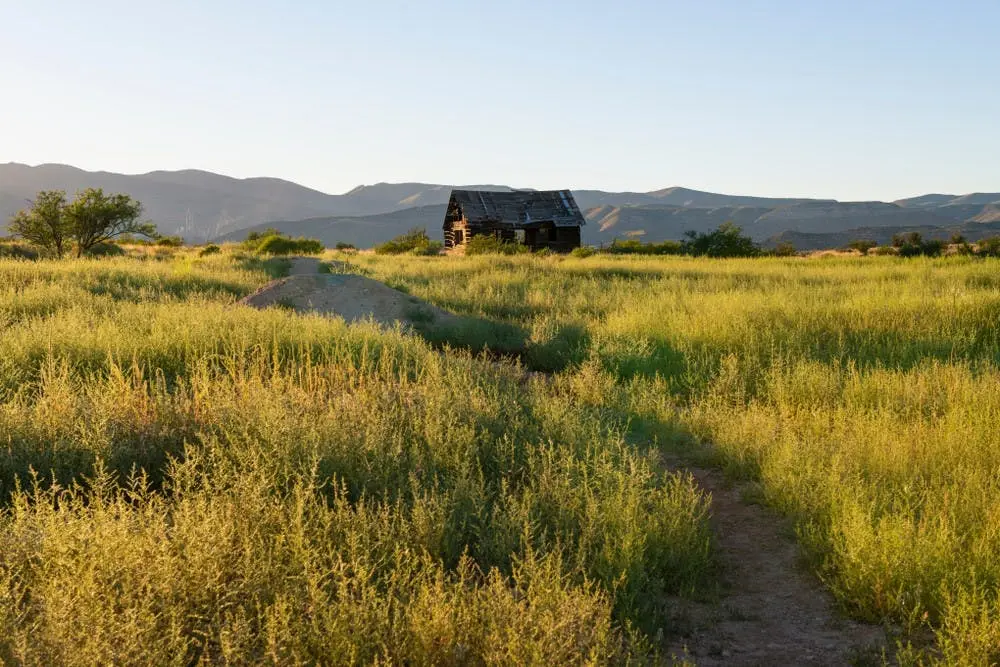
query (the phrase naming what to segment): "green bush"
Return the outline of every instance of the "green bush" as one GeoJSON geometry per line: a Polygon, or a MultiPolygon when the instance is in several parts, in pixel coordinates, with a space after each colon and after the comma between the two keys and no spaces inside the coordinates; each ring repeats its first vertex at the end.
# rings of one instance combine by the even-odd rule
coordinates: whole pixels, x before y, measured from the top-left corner
{"type": "Polygon", "coordinates": [[[172,236],[167,236],[161,237],[156,240],[156,245],[163,247],[181,247],[184,245],[184,241],[182,237],[176,235],[172,236]]]}
{"type": "Polygon", "coordinates": [[[245,249],[256,252],[264,239],[274,236],[287,236],[282,234],[279,230],[272,228],[268,228],[261,232],[250,232],[246,237],[242,244],[245,249]]]}
{"type": "Polygon", "coordinates": [[[430,241],[425,245],[416,247],[409,251],[409,254],[417,256],[436,256],[440,254],[443,249],[443,243],[439,241],[430,241]]]}
{"type": "Polygon", "coordinates": [[[413,228],[408,232],[383,243],[375,246],[374,250],[376,254],[385,255],[396,255],[405,253],[429,246],[432,242],[424,228],[413,228]]]}
{"type": "Polygon", "coordinates": [[[281,235],[271,235],[261,239],[256,249],[259,254],[282,255],[305,254],[321,254],[324,249],[323,243],[315,239],[301,238],[292,238],[281,235]]]}
{"type": "Polygon", "coordinates": [[[944,242],[936,239],[924,240],[922,236],[919,232],[911,232],[909,233],[893,235],[892,244],[897,250],[897,254],[902,257],[929,256],[938,256],[942,254],[945,246],[944,242]]]}
{"type": "Polygon", "coordinates": [[[202,257],[221,253],[221,249],[218,245],[214,244],[208,244],[202,248],[199,252],[199,257],[202,257]]]}
{"type": "Polygon", "coordinates": [[[318,240],[299,237],[294,239],[273,228],[269,228],[262,232],[251,232],[243,243],[245,249],[262,254],[279,255],[302,254],[318,254],[323,252],[325,246],[318,240]]]}
{"type": "Polygon", "coordinates": [[[773,255],[779,257],[789,257],[797,255],[797,251],[794,245],[789,242],[782,242],[777,245],[773,251],[773,255]]]}
{"type": "Polygon", "coordinates": [[[107,257],[124,256],[128,252],[118,245],[114,243],[98,243],[85,251],[85,256],[96,257],[107,257]]]}
{"type": "Polygon", "coordinates": [[[597,251],[591,246],[580,246],[582,247],[574,248],[570,253],[572,257],[579,258],[586,258],[595,255],[597,251]]]}
{"type": "Polygon", "coordinates": [[[877,247],[877,243],[875,241],[868,239],[857,239],[849,242],[846,248],[856,250],[863,256],[867,256],[873,248],[877,247]]]}
{"type": "Polygon", "coordinates": [[[339,251],[349,251],[356,250],[356,246],[352,244],[344,242],[337,242],[335,245],[335,249],[339,251]]]}
{"type": "Polygon", "coordinates": [[[714,231],[706,233],[691,231],[685,233],[686,239],[683,244],[685,254],[715,258],[752,257],[761,255],[761,249],[754,243],[752,239],[742,234],[742,228],[730,222],[725,222],[714,231]]]}

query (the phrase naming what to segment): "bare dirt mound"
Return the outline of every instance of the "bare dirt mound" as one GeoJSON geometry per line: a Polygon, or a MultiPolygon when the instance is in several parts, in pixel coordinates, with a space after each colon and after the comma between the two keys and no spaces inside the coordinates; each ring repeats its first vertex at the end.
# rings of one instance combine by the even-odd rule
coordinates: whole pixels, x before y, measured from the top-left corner
{"type": "Polygon", "coordinates": [[[309,263],[297,261],[293,264],[293,275],[273,281],[253,294],[244,298],[241,303],[257,308],[282,307],[300,312],[339,316],[349,322],[371,319],[384,326],[394,326],[397,322],[406,325],[428,325],[454,322],[456,316],[422,300],[389,287],[382,283],[363,276],[348,274],[317,274],[315,268],[308,272],[309,263]]]}
{"type": "Polygon", "coordinates": [[[789,535],[785,522],[767,509],[744,501],[740,486],[729,485],[720,471],[678,466],[692,474],[700,486],[712,495],[712,523],[723,574],[723,596],[718,604],[689,603],[684,613],[691,628],[688,636],[671,643],[666,654],[689,659],[699,666],[724,665],[821,665],[880,664],[881,649],[889,644],[883,627],[851,621],[837,614],[832,597],[802,565],[799,549],[789,535]]]}

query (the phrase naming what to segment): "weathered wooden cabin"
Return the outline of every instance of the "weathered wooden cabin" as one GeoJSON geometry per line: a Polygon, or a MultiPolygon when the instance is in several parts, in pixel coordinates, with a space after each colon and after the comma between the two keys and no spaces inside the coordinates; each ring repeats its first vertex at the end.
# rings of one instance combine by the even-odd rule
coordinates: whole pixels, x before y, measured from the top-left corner
{"type": "Polygon", "coordinates": [[[497,192],[466,190],[452,190],[443,227],[446,248],[460,247],[476,235],[492,235],[501,240],[521,243],[533,249],[549,248],[554,251],[567,252],[581,245],[581,228],[586,222],[569,190],[497,192]]]}

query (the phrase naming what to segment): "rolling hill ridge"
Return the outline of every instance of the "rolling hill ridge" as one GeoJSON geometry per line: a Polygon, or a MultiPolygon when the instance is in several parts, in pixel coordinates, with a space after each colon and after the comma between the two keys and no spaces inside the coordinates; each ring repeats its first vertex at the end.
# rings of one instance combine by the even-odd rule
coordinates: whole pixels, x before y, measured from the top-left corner
{"type": "MultiPolygon", "coordinates": [[[[91,186],[129,194],[145,204],[146,215],[164,234],[180,234],[190,241],[243,239],[250,231],[273,227],[290,234],[312,236],[331,245],[339,241],[366,248],[414,227],[426,227],[433,237],[440,227],[452,185],[417,183],[383,183],[359,186],[341,195],[329,194],[278,178],[234,178],[201,170],[157,171],[136,175],[85,171],[71,166],[52,164],[33,166],[9,162],[0,166],[0,217],[6,220],[41,189],[61,189],[71,192],[91,186]]],[[[686,230],[707,231],[729,220],[739,225],[758,242],[793,237],[826,247],[837,247],[842,236],[860,230],[919,229],[945,231],[1000,221],[1000,193],[930,194],[889,202],[843,202],[827,199],[773,198],[721,194],[677,187],[647,192],[610,192],[598,190],[577,190],[573,192],[588,221],[583,234],[584,243],[601,244],[617,238],[636,237],[652,241],[680,238],[686,230]]],[[[497,185],[458,185],[463,188],[509,191],[512,187],[497,185]]]]}

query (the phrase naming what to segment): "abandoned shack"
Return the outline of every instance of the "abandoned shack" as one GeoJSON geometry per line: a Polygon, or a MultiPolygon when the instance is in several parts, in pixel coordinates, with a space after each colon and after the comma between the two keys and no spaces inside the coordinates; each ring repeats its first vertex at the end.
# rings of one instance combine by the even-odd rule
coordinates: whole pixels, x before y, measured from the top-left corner
{"type": "Polygon", "coordinates": [[[496,192],[468,190],[452,190],[443,227],[446,248],[460,247],[474,236],[491,235],[501,240],[523,244],[532,249],[548,248],[554,251],[567,252],[581,245],[581,228],[586,222],[569,190],[496,192]]]}

